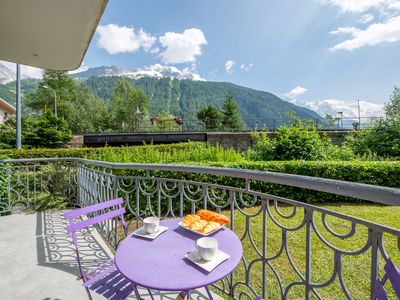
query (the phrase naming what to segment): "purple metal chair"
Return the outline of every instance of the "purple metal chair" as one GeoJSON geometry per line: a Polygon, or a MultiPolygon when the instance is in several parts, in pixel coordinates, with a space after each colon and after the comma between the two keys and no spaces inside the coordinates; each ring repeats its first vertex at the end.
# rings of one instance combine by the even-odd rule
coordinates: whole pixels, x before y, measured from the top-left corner
{"type": "Polygon", "coordinates": [[[78,247],[77,236],[76,232],[81,230],[108,220],[114,219],[117,225],[119,218],[126,236],[127,234],[127,228],[124,219],[125,208],[121,207],[123,202],[122,198],[118,198],[113,200],[77,209],[64,213],[64,217],[70,221],[66,231],[71,234],[76,253],[80,274],[83,280],[83,284],[88,294],[89,299],[92,299],[90,290],[94,291],[108,299],[117,300],[122,300],[128,297],[134,291],[138,299],[140,298],[137,288],[118,271],[112,258],[93,269],[89,270],[88,272],[84,272],[78,247]],[[89,215],[93,217],[82,220],[82,216],[89,215]]]}
{"type": "Polygon", "coordinates": [[[384,288],[384,286],[388,279],[390,281],[397,298],[400,298],[400,272],[392,262],[389,258],[386,263],[384,268],[385,270],[385,274],[382,280],[377,280],[375,284],[375,292],[371,299],[376,300],[386,300],[388,299],[387,294],[384,288]]]}

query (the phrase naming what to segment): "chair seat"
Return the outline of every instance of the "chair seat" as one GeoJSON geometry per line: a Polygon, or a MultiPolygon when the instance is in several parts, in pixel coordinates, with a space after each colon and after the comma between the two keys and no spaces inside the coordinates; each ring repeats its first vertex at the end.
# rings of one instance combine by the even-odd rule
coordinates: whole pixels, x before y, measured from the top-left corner
{"type": "Polygon", "coordinates": [[[84,275],[85,280],[84,281],[83,286],[88,288],[105,297],[112,300],[122,300],[127,298],[132,292],[134,288],[133,284],[122,275],[115,266],[114,259],[112,258],[104,263],[89,271],[84,275]]]}

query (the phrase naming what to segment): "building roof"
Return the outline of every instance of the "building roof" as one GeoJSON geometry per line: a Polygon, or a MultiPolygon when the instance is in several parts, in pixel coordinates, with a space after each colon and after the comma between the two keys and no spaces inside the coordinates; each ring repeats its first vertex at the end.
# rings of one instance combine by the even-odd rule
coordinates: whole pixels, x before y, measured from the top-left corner
{"type": "Polygon", "coordinates": [[[63,70],[74,70],[80,66],[88,47],[107,4],[109,0],[38,0],[34,1],[18,0],[0,0],[0,60],[12,62],[46,69],[63,70]]]}
{"type": "Polygon", "coordinates": [[[12,105],[5,101],[4,99],[0,98],[0,107],[7,112],[11,114],[15,114],[16,112],[16,108],[12,105]]]}

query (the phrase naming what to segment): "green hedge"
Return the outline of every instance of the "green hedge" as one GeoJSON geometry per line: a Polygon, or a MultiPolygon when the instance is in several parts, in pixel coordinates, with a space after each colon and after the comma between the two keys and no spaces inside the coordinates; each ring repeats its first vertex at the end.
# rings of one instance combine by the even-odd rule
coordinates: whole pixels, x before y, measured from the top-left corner
{"type": "MultiPolygon", "coordinates": [[[[62,149],[45,149],[14,151],[0,151],[0,156],[5,155],[11,158],[71,157],[83,157],[118,162],[127,162],[131,161],[153,163],[177,163],[197,165],[205,165],[218,167],[237,168],[268,171],[317,177],[355,182],[389,187],[400,188],[400,162],[382,161],[283,161],[253,162],[247,161],[237,152],[224,151],[217,147],[208,147],[203,143],[184,143],[171,145],[153,145],[130,147],[110,148],[62,149]]],[[[310,203],[319,203],[343,201],[350,202],[359,202],[360,200],[309,190],[262,182],[254,182],[251,189],[310,203]]],[[[205,182],[237,187],[243,187],[245,182],[241,179],[203,174],[191,174],[172,172],[155,171],[155,176],[183,179],[205,182]]],[[[117,174],[132,175],[140,175],[144,173],[137,170],[117,170],[117,174]]]]}
{"type": "MultiPolygon", "coordinates": [[[[259,170],[301,175],[356,182],[398,188],[400,188],[400,162],[373,162],[367,161],[340,162],[318,161],[314,162],[294,161],[274,161],[272,162],[253,162],[231,163],[207,163],[208,166],[259,170]]],[[[252,190],[258,191],[308,203],[316,204],[338,202],[347,202],[360,203],[362,200],[311,190],[264,182],[253,182],[251,185],[252,190]]],[[[244,179],[202,174],[196,174],[160,171],[156,171],[152,173],[158,177],[182,179],[211,183],[242,188],[244,187],[244,179]]],[[[144,175],[144,171],[134,170],[126,170],[123,174],[133,176],[144,175]]],[[[199,165],[197,162],[192,164],[199,165]]]]}
{"type": "MultiPolygon", "coordinates": [[[[396,188],[400,188],[400,162],[380,161],[370,162],[372,161],[274,161],[269,162],[246,162],[233,164],[231,163],[211,163],[208,165],[219,167],[238,168],[267,171],[324,178],[354,182],[396,188]]],[[[345,202],[361,202],[361,200],[310,190],[268,183],[256,182],[252,184],[252,189],[308,203],[345,202]]],[[[232,178],[227,180],[232,184],[237,185],[237,180],[232,178]]]]}
{"type": "Polygon", "coordinates": [[[24,149],[20,150],[10,149],[0,150],[0,156],[6,156],[12,159],[39,158],[66,157],[88,158],[112,151],[116,157],[132,150],[138,150],[145,152],[149,150],[153,150],[162,152],[174,150],[176,151],[185,150],[191,148],[197,148],[204,147],[206,143],[196,142],[191,142],[189,143],[182,143],[167,145],[148,145],[125,147],[115,147],[93,148],[69,148],[49,149],[45,148],[31,149],[24,149]]]}

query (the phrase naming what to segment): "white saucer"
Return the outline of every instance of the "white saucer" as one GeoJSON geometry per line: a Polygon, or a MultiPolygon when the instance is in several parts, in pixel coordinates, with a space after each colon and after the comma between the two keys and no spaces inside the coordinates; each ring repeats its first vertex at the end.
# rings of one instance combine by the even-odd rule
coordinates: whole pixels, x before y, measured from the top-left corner
{"type": "Polygon", "coordinates": [[[144,231],[144,228],[142,227],[136,230],[131,234],[134,235],[145,238],[150,239],[154,239],[167,230],[168,230],[168,227],[163,226],[159,226],[159,231],[155,233],[150,234],[144,231]]]}
{"type": "Polygon", "coordinates": [[[215,256],[212,260],[208,261],[203,260],[200,256],[197,250],[194,251],[186,254],[185,253],[185,257],[193,263],[200,267],[208,272],[210,272],[223,262],[229,258],[230,256],[224,252],[220,250],[218,250],[215,256]]]}

